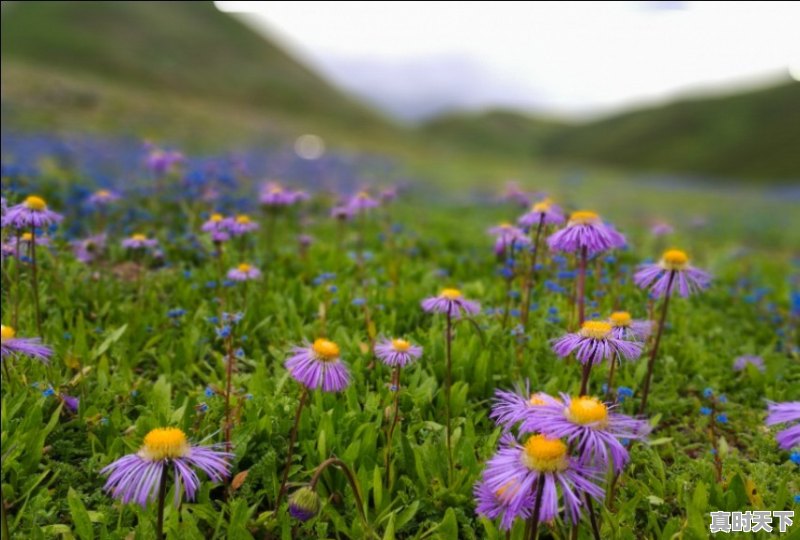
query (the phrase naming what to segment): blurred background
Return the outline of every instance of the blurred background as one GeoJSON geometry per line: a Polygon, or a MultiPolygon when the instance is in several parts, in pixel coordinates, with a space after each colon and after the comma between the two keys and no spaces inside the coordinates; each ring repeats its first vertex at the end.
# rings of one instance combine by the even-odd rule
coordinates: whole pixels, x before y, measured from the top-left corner
{"type": "MultiPolygon", "coordinates": [[[[800,40],[797,35],[800,3],[794,2],[186,2],[2,2],[2,114],[4,167],[14,165],[18,137],[39,133],[129,138],[154,141],[198,153],[281,147],[300,160],[314,161],[330,155],[378,155],[403,164],[409,174],[445,191],[497,190],[512,177],[551,191],[585,185],[623,207],[636,199],[633,188],[658,194],[687,189],[701,213],[735,192],[753,203],[752,211],[767,216],[778,204],[800,201],[800,40]]],[[[786,221],[770,221],[770,228],[791,225],[786,221]]]]}

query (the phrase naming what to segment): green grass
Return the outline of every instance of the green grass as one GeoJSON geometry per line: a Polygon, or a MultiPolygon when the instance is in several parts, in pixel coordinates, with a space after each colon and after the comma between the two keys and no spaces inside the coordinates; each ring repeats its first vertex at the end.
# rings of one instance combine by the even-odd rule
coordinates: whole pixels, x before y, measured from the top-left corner
{"type": "MultiPolygon", "coordinates": [[[[420,187],[391,207],[391,220],[404,226],[387,241],[383,211],[366,220],[367,286],[360,285],[358,265],[346,254],[358,246],[358,221],[341,230],[327,219],[327,201],[318,198],[307,210],[316,218],[308,230],[317,239],[306,258],[299,258],[294,242],[298,222],[286,215],[276,222],[273,250],[267,254],[265,228],[246,245],[231,244],[224,254],[223,269],[249,259],[266,273],[261,283],[228,288],[223,295],[205,283],[219,279],[218,265],[168,232],[199,231],[202,203],[130,196],[121,204],[154,210],[158,218],[150,224],[114,221],[110,250],[100,262],[88,267],[72,260],[61,238],[53,255],[43,255],[40,271],[45,341],[57,350],[50,367],[24,360],[12,362],[2,387],[2,487],[15,537],[153,538],[154,509],[118,504],[102,492],[101,467],[138,448],[146,431],[160,425],[179,425],[194,441],[220,442],[225,400],[204,390],[225,388],[224,348],[207,319],[222,309],[245,312],[233,342],[244,351],[233,377],[236,409],[234,474],[248,472],[242,486],[226,497],[223,489],[205,482],[197,501],[166,510],[166,526],[172,538],[289,538],[293,532],[303,538],[364,538],[352,495],[340,473],[325,473],[319,487],[324,503],[318,518],[300,526],[274,505],[299,388],[282,366],[291,346],[324,333],[340,345],[354,382],[340,395],[314,393],[300,424],[291,486],[307,482],[318,463],[335,454],[355,469],[370,523],[382,538],[503,538],[496,525],[473,515],[472,488],[501,433],[487,418],[493,391],[530,379],[533,388],[577,393],[581,370],[575,362],[557,360],[547,342],[567,330],[569,309],[567,297],[546,291],[542,281],[556,276],[552,262],[543,270],[535,292],[531,327],[521,348],[499,316],[478,315],[481,334],[464,324],[457,326],[453,360],[453,394],[455,475],[449,483],[443,437],[443,321],[420,310],[419,301],[452,284],[487,307],[501,307],[506,290],[484,228],[518,215],[518,209],[454,197],[437,202],[420,187]],[[385,410],[391,403],[388,369],[373,364],[367,346],[371,333],[406,336],[425,347],[422,361],[402,372],[400,403],[403,418],[394,440],[393,479],[384,482],[385,410]],[[127,225],[159,236],[171,266],[147,268],[140,282],[120,280],[112,270],[130,257],[119,248],[120,228],[127,225]],[[71,415],[41,391],[49,384],[82,400],[79,414],[71,415]],[[368,325],[355,298],[366,298],[373,326],[368,325]],[[337,275],[324,285],[314,285],[313,279],[326,271],[337,275]],[[169,321],[167,309],[186,309],[178,324],[169,321]],[[548,321],[550,307],[558,311],[560,321],[548,321]]],[[[774,324],[768,302],[786,319],[796,218],[775,227],[782,204],[732,194],[714,197],[717,208],[709,228],[696,233],[680,218],[674,244],[687,247],[698,265],[715,274],[714,287],[695,298],[672,302],[650,402],[651,444],[635,444],[616,498],[601,514],[602,538],[706,538],[711,510],[797,509],[791,498],[800,492],[796,469],[763,424],[765,400],[798,399],[798,354],[776,349],[779,338],[774,324]],[[716,482],[702,394],[706,386],[726,395],[729,422],[721,428],[724,481],[716,482]],[[761,225],[757,249],[742,257],[731,249],[748,242],[740,212],[722,212],[724,205],[747,209],[761,225]],[[733,357],[747,353],[764,355],[767,371],[731,372],[733,357]],[[754,305],[743,299],[759,285],[772,288],[766,299],[754,305]]],[[[610,177],[604,187],[583,184],[553,194],[570,206],[594,206],[629,234],[633,250],[619,254],[619,262],[631,265],[658,254],[658,245],[646,232],[647,205],[675,216],[688,215],[712,195],[659,190],[631,193],[629,183],[610,177]]],[[[93,219],[62,205],[71,171],[52,170],[20,187],[45,193],[53,208],[93,229],[93,219]]],[[[609,313],[615,293],[636,317],[645,317],[649,305],[644,294],[628,283],[599,298],[598,313],[609,313]]],[[[28,268],[23,268],[20,335],[34,334],[28,268]]],[[[3,323],[8,324],[16,265],[3,261],[3,323]]],[[[639,389],[645,362],[624,364],[616,383],[639,389]]],[[[459,169],[441,170],[438,185],[460,185],[459,169]]],[[[605,364],[594,371],[590,390],[598,393],[607,373],[605,364]]],[[[588,291],[609,289],[591,277],[588,291]]],[[[635,411],[635,398],[621,405],[624,412],[635,411]]],[[[522,526],[515,527],[511,538],[522,538],[522,526]]],[[[568,532],[556,524],[559,539],[568,532]]],[[[584,525],[579,538],[591,537],[584,525]]]]}

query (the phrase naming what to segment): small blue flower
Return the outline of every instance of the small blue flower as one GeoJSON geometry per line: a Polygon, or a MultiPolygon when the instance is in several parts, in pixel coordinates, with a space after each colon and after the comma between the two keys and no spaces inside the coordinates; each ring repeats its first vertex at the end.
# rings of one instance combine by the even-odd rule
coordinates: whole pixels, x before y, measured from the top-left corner
{"type": "Polygon", "coordinates": [[[621,386],[617,388],[617,395],[622,398],[628,398],[633,396],[634,392],[631,388],[623,386],[621,386]]]}
{"type": "Polygon", "coordinates": [[[334,294],[338,292],[338,287],[335,285],[330,285],[327,289],[328,292],[332,294],[334,294]]]}
{"type": "Polygon", "coordinates": [[[718,397],[717,399],[719,403],[724,404],[728,402],[727,396],[724,394],[723,394],[719,396],[718,397]]]}
{"type": "Polygon", "coordinates": [[[800,504],[800,494],[798,494],[794,496],[794,503],[796,504],[800,504]]]}
{"type": "Polygon", "coordinates": [[[212,397],[215,395],[215,391],[209,386],[207,386],[204,391],[205,396],[208,398],[212,397]]]}
{"type": "Polygon", "coordinates": [[[724,413],[722,413],[717,415],[716,420],[720,423],[724,424],[728,422],[728,418],[726,414],[724,413]]]}
{"type": "Polygon", "coordinates": [[[186,312],[186,310],[181,308],[172,308],[174,309],[170,309],[167,313],[167,316],[172,319],[175,319],[183,316],[186,312]]]}
{"type": "Polygon", "coordinates": [[[197,405],[197,410],[202,413],[204,413],[208,411],[209,410],[209,406],[204,402],[202,402],[197,405]]]}
{"type": "Polygon", "coordinates": [[[215,329],[216,334],[218,338],[223,339],[224,339],[228,338],[231,334],[231,329],[230,327],[226,325],[215,329]]]}
{"type": "Polygon", "coordinates": [[[700,413],[703,415],[707,416],[711,414],[712,412],[712,410],[708,407],[701,407],[700,409],[700,413]]]}
{"type": "Polygon", "coordinates": [[[49,397],[54,395],[55,393],[52,387],[49,387],[43,391],[42,394],[45,397],[49,397]]]}
{"type": "Polygon", "coordinates": [[[709,398],[713,397],[713,389],[711,389],[710,387],[706,387],[703,392],[703,396],[708,399],[709,398]]]}
{"type": "Polygon", "coordinates": [[[217,284],[215,280],[214,282],[213,280],[211,281],[207,281],[205,284],[206,288],[216,288],[217,284]]]}
{"type": "Polygon", "coordinates": [[[207,318],[207,320],[208,322],[215,325],[219,323],[219,318],[216,316],[211,316],[207,318]]]}
{"type": "Polygon", "coordinates": [[[350,302],[355,306],[361,306],[367,303],[365,298],[355,298],[350,302]]]}

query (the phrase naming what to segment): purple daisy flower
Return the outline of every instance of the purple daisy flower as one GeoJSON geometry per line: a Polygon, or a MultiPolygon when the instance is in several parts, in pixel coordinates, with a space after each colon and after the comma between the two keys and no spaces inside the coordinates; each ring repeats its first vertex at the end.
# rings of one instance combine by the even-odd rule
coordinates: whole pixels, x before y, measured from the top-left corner
{"type": "Polygon", "coordinates": [[[94,192],[87,200],[88,204],[96,207],[105,206],[117,201],[120,199],[120,195],[108,189],[101,189],[94,192]]]}
{"type": "Polygon", "coordinates": [[[259,269],[247,263],[242,263],[235,268],[228,271],[227,278],[234,281],[243,281],[254,280],[260,278],[261,274],[259,269]]]}
{"type": "Polygon", "coordinates": [[[158,428],[151,431],[145,436],[142,447],[137,453],[127,455],[113,462],[101,470],[101,474],[109,475],[104,489],[117,499],[124,503],[135,502],[144,508],[148,502],[156,499],[162,474],[166,474],[169,466],[173,467],[176,485],[174,504],[178,506],[184,492],[188,500],[193,500],[201,482],[192,467],[200,468],[213,482],[221,482],[231,474],[229,461],[234,454],[218,451],[210,447],[190,445],[183,431],[177,428],[158,428]]]}
{"type": "Polygon", "coordinates": [[[516,203],[523,207],[530,206],[531,196],[523,190],[518,182],[513,180],[506,182],[504,189],[499,198],[502,201],[516,203]]]}
{"type": "Polygon", "coordinates": [[[530,244],[530,240],[524,231],[508,223],[504,223],[498,226],[487,229],[488,234],[495,236],[495,243],[494,248],[495,254],[500,255],[516,246],[521,246],[530,244]]]}
{"type": "Polygon", "coordinates": [[[212,241],[216,243],[226,242],[229,238],[229,233],[231,230],[233,221],[231,218],[227,218],[219,213],[214,213],[209,218],[201,227],[202,232],[211,233],[212,241]]]}
{"type": "Polygon", "coordinates": [[[358,213],[367,211],[380,205],[379,201],[371,197],[367,191],[362,190],[352,197],[349,200],[346,205],[353,213],[358,213]]]}
{"type": "Polygon", "coordinates": [[[247,214],[239,214],[231,221],[230,230],[234,236],[241,236],[259,229],[259,224],[251,219],[247,214]]]}
{"type": "Polygon", "coordinates": [[[514,391],[496,390],[490,415],[491,420],[506,429],[510,429],[536,411],[541,405],[556,405],[561,404],[559,400],[543,392],[531,393],[527,382],[525,388],[517,387],[514,391]]]}
{"type": "Polygon", "coordinates": [[[776,439],[782,449],[789,450],[796,447],[800,447],[800,401],[791,401],[793,402],[768,403],[768,409],[769,413],[766,419],[765,424],[769,426],[780,424],[790,424],[788,428],[781,431],[776,434],[776,439]]]}
{"type": "Polygon", "coordinates": [[[650,428],[648,422],[610,411],[611,407],[596,398],[588,396],[574,397],[561,393],[562,403],[541,406],[522,423],[520,429],[525,432],[535,432],[558,438],[566,438],[568,443],[576,443],[582,463],[606,466],[612,464],[616,473],[620,472],[629,459],[628,452],[621,440],[643,439],[648,435],[650,428]]]}
{"type": "Polygon", "coordinates": [[[540,222],[546,225],[560,225],[564,223],[565,219],[562,209],[557,205],[553,203],[548,199],[533,204],[529,211],[521,216],[518,221],[519,225],[528,229],[538,226],[540,222]]]}
{"type": "Polygon", "coordinates": [[[48,362],[53,353],[51,348],[41,343],[40,338],[22,338],[16,337],[16,333],[14,328],[0,324],[0,360],[4,360],[8,357],[14,357],[23,356],[36,359],[46,363],[48,362]]]}
{"type": "Polygon", "coordinates": [[[20,235],[12,237],[10,242],[11,246],[16,252],[17,244],[19,244],[19,250],[27,250],[33,242],[38,246],[48,246],[51,242],[49,238],[44,236],[38,236],[34,237],[33,233],[29,232],[25,232],[20,235]]]}
{"type": "Polygon", "coordinates": [[[10,226],[18,230],[34,228],[43,228],[61,222],[64,217],[59,214],[49,210],[44,199],[35,195],[31,195],[26,198],[24,202],[7,209],[2,219],[2,223],[3,227],[10,226]]]}
{"type": "Polygon", "coordinates": [[[348,367],[340,360],[340,348],[336,343],[323,338],[315,339],[314,344],[307,344],[301,347],[292,348],[293,355],[284,363],[286,368],[294,379],[309,389],[321,388],[327,392],[336,392],[344,390],[349,384],[350,378],[348,367]]]}
{"type": "Polygon", "coordinates": [[[171,172],[177,166],[185,162],[185,157],[181,152],[173,150],[164,150],[151,144],[145,145],[148,150],[148,154],[145,159],[145,166],[157,176],[162,176],[171,172]]]}
{"type": "Polygon", "coordinates": [[[602,500],[604,493],[599,484],[602,475],[597,469],[569,456],[567,445],[559,439],[539,434],[529,436],[522,445],[508,438],[487,463],[480,482],[475,487],[478,514],[494,519],[499,517],[501,529],[509,530],[516,518],[526,519],[532,515],[537,498],[541,498],[538,522],[552,521],[559,516],[559,498],[563,499],[563,516],[571,522],[576,524],[581,516],[585,499],[587,495],[598,501],[602,500]]]}
{"type": "Polygon", "coordinates": [[[631,341],[646,341],[652,330],[652,325],[651,321],[634,320],[628,311],[616,311],[611,314],[608,321],[612,327],[612,336],[617,339],[631,341]]]}
{"type": "Polygon", "coordinates": [[[747,365],[752,365],[756,367],[759,371],[764,372],[765,370],[764,360],[760,356],[748,355],[744,355],[736,358],[734,362],[733,369],[736,371],[742,371],[746,369],[747,365]]]}
{"type": "Polygon", "coordinates": [[[354,210],[345,205],[338,205],[331,208],[330,216],[335,219],[341,221],[346,221],[352,218],[354,214],[354,210]]]}
{"type": "Polygon", "coordinates": [[[76,259],[82,263],[87,264],[93,261],[104,250],[106,242],[106,235],[104,232],[103,234],[95,235],[82,240],[77,240],[72,242],[73,253],[76,259]]]}
{"type": "Polygon", "coordinates": [[[386,339],[375,345],[374,350],[377,357],[385,364],[392,367],[396,366],[403,367],[415,361],[421,356],[423,351],[422,347],[416,345],[412,345],[409,341],[402,339],[386,339]]]}
{"type": "Polygon", "coordinates": [[[664,296],[669,288],[671,294],[679,294],[684,298],[708,287],[712,277],[707,273],[691,266],[687,254],[681,250],[671,249],[664,252],[661,260],[657,263],[641,265],[634,276],[634,281],[639,288],[648,289],[656,297],[664,296]]]}
{"type": "Polygon", "coordinates": [[[625,238],[611,226],[603,223],[598,214],[588,211],[578,211],[572,213],[566,227],[551,235],[547,240],[550,249],[555,251],[574,252],[586,248],[588,254],[592,255],[615,248],[625,246],[625,238]]]}
{"type": "Polygon", "coordinates": [[[579,361],[583,364],[599,364],[603,360],[618,356],[631,360],[638,358],[642,351],[642,344],[635,341],[627,341],[614,336],[611,323],[603,321],[586,321],[578,332],[567,334],[552,342],[552,349],[559,357],[564,358],[574,352],[579,361]]]}
{"type": "Polygon", "coordinates": [[[158,247],[158,239],[150,239],[145,235],[140,233],[136,233],[125,239],[121,243],[122,247],[126,249],[138,250],[141,249],[150,249],[158,247]]]}
{"type": "Polygon", "coordinates": [[[380,192],[379,196],[382,202],[389,203],[393,201],[397,198],[398,194],[398,188],[395,186],[391,186],[384,189],[380,192]]]}
{"type": "Polygon", "coordinates": [[[62,393],[60,393],[59,397],[62,402],[67,410],[74,414],[77,414],[79,407],[79,398],[62,393]]]}
{"type": "Polygon", "coordinates": [[[270,207],[278,207],[291,205],[296,201],[293,193],[285,189],[280,183],[273,181],[267,183],[263,186],[260,194],[259,201],[262,205],[270,207]]]}
{"type": "Polygon", "coordinates": [[[670,235],[674,232],[674,228],[669,223],[663,222],[658,222],[653,224],[650,230],[651,235],[657,237],[670,235]]]}
{"type": "Polygon", "coordinates": [[[480,304],[476,302],[465,299],[462,294],[458,289],[450,288],[444,288],[438,296],[425,299],[421,304],[422,308],[427,312],[435,312],[448,314],[454,319],[458,319],[465,313],[468,315],[477,315],[480,311],[480,304]]]}

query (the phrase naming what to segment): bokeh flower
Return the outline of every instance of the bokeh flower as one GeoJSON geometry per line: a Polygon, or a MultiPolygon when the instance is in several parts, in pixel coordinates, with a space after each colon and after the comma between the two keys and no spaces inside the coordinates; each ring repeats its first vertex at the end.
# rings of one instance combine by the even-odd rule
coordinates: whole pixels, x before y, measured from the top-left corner
{"type": "Polygon", "coordinates": [[[394,339],[386,339],[375,345],[374,350],[376,355],[384,364],[394,367],[396,366],[403,367],[415,361],[421,356],[423,351],[422,347],[415,345],[404,339],[396,338],[394,339]]]}
{"type": "Polygon", "coordinates": [[[664,252],[660,261],[656,263],[641,265],[634,276],[634,282],[641,288],[649,290],[653,296],[658,297],[664,296],[670,287],[670,294],[679,294],[684,298],[709,286],[711,279],[709,274],[690,265],[688,256],[683,250],[671,249],[664,252]]]}
{"type": "Polygon", "coordinates": [[[560,225],[564,223],[565,219],[562,209],[557,205],[553,203],[550,199],[545,199],[532,205],[529,211],[522,215],[518,221],[519,225],[528,229],[538,226],[540,222],[544,225],[560,225]]]}
{"type": "Polygon", "coordinates": [[[48,205],[44,199],[35,195],[30,195],[23,202],[7,209],[2,219],[2,227],[12,227],[18,230],[36,228],[43,228],[61,222],[63,218],[61,215],[48,209],[48,205]]]}
{"type": "Polygon", "coordinates": [[[257,279],[261,277],[261,273],[259,269],[247,263],[242,263],[227,272],[227,278],[233,281],[245,281],[257,279]]]}
{"type": "Polygon", "coordinates": [[[781,447],[787,451],[800,446],[800,401],[790,401],[792,402],[770,403],[768,406],[768,415],[765,422],[767,426],[772,426],[782,424],[790,426],[776,434],[776,439],[781,447]]]}
{"type": "Polygon", "coordinates": [[[615,248],[625,246],[625,238],[611,226],[604,223],[597,213],[589,211],[578,211],[572,213],[565,227],[548,237],[547,241],[551,251],[576,252],[586,247],[587,255],[592,255],[615,248]]]}
{"type": "Polygon", "coordinates": [[[638,320],[633,319],[630,313],[626,311],[616,311],[611,313],[608,320],[612,327],[612,335],[617,339],[631,341],[646,341],[652,330],[652,321],[638,320]]]}
{"type": "Polygon", "coordinates": [[[15,329],[9,326],[0,325],[0,359],[5,360],[6,358],[22,356],[39,360],[46,363],[48,362],[53,353],[51,348],[41,343],[40,338],[25,338],[17,337],[15,329]]]}
{"type": "Polygon", "coordinates": [[[463,314],[470,315],[477,315],[480,311],[480,304],[474,301],[468,300],[464,298],[460,290],[452,288],[444,288],[438,296],[427,298],[421,304],[422,308],[427,312],[435,312],[447,314],[454,319],[460,318],[463,314]]]}

